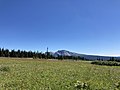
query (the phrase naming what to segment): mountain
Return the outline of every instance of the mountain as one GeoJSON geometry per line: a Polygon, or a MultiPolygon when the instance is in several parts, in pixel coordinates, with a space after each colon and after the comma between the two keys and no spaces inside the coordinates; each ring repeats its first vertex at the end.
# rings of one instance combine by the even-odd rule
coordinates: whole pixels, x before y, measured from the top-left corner
{"type": "MultiPolygon", "coordinates": [[[[73,52],[72,52],[65,50],[59,50],[56,52],[50,52],[50,54],[56,57],[59,56],[73,56],[77,57],[78,56],[86,58],[84,59],[95,60],[99,59],[104,60],[110,60],[111,57],[109,56],[103,56],[91,55],[81,54],[73,52]]],[[[116,59],[120,59],[120,57],[113,57],[116,59]]]]}
{"type": "Polygon", "coordinates": [[[53,54],[55,55],[53,56],[59,56],[57,55],[62,56],[79,56],[79,54],[65,50],[59,50],[53,54]]]}

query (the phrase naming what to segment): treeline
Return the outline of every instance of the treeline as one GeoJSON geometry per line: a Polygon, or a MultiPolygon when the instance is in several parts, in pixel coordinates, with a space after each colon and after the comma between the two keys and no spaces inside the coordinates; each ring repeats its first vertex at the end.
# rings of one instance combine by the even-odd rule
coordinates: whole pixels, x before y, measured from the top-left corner
{"type": "Polygon", "coordinates": [[[76,56],[61,56],[59,55],[55,58],[61,60],[67,59],[76,60],[90,60],[85,58],[84,57],[76,56]]]}
{"type": "Polygon", "coordinates": [[[113,66],[120,66],[120,63],[115,61],[94,61],[90,63],[93,64],[100,65],[113,66]]]}
{"type": "Polygon", "coordinates": [[[46,52],[44,53],[36,51],[36,52],[31,51],[19,50],[13,50],[15,49],[11,50],[2,48],[0,48],[0,57],[9,57],[22,58],[30,58],[37,59],[35,58],[42,59],[57,59],[61,60],[66,59],[79,60],[88,60],[83,57],[77,56],[79,57],[69,56],[59,56],[59,55],[55,57],[55,56],[50,55],[50,52],[46,52]]]}
{"type": "Polygon", "coordinates": [[[117,59],[113,57],[111,57],[110,60],[107,61],[111,61],[120,62],[120,59],[117,59]]]}
{"type": "Polygon", "coordinates": [[[118,59],[114,57],[110,57],[110,59],[108,60],[96,60],[90,63],[93,64],[100,65],[113,66],[120,66],[120,59],[118,59]]]}
{"type": "Polygon", "coordinates": [[[11,50],[2,48],[0,48],[0,57],[11,57],[24,58],[48,58],[46,57],[48,56],[43,53],[37,51],[37,52],[30,51],[20,50],[13,50],[15,49],[11,50]]]}

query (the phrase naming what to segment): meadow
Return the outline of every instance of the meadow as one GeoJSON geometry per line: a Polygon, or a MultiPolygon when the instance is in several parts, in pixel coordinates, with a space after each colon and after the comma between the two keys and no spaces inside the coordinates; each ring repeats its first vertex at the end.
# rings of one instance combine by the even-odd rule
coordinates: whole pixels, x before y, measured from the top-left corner
{"type": "Polygon", "coordinates": [[[0,90],[120,90],[120,66],[104,66],[94,65],[89,61],[73,61],[65,60],[67,61],[61,60],[63,61],[55,60],[49,60],[31,59],[22,59],[4,58],[0,58],[0,90]]]}

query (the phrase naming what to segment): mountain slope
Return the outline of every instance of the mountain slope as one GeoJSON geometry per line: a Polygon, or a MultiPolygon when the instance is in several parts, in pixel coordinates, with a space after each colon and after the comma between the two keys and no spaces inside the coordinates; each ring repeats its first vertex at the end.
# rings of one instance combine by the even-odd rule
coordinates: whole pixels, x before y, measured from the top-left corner
{"type": "MultiPolygon", "coordinates": [[[[91,55],[81,54],[73,52],[72,52],[65,50],[58,50],[58,51],[53,53],[53,52],[50,54],[56,57],[59,56],[73,56],[77,57],[78,56],[86,58],[84,59],[95,60],[99,59],[106,60],[110,60],[111,57],[109,56],[103,56],[91,55]]],[[[115,57],[113,58],[120,59],[120,57],[115,57]]]]}

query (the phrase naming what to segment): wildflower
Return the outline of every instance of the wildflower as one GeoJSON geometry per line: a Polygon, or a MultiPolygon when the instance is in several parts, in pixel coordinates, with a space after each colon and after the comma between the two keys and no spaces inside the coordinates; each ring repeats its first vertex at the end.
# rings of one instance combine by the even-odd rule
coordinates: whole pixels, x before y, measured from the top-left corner
{"type": "Polygon", "coordinates": [[[80,81],[78,81],[75,83],[75,87],[79,89],[85,89],[89,88],[88,84],[80,81]]]}

